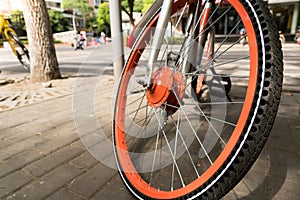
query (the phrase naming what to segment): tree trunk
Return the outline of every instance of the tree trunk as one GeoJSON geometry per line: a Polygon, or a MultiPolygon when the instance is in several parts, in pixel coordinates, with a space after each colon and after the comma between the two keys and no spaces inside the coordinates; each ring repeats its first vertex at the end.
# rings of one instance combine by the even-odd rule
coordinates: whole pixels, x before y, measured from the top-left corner
{"type": "Polygon", "coordinates": [[[45,0],[24,0],[24,14],[26,25],[29,45],[30,61],[30,67],[31,73],[30,77],[32,82],[45,82],[54,79],[62,78],[59,70],[58,63],[55,50],[53,37],[50,22],[45,0]]]}
{"type": "Polygon", "coordinates": [[[133,28],[135,24],[135,21],[133,17],[133,16],[134,0],[127,0],[129,8],[129,11],[127,11],[122,5],[122,9],[129,17],[130,23],[133,28]]]}
{"type": "Polygon", "coordinates": [[[134,4],[134,0],[128,0],[129,9],[130,11],[129,10],[130,15],[129,16],[131,25],[134,26],[135,21],[134,23],[133,12],[134,4]]]}
{"type": "Polygon", "coordinates": [[[133,28],[135,24],[135,22],[133,17],[133,13],[132,12],[128,12],[123,6],[122,9],[129,17],[130,23],[133,28]]]}

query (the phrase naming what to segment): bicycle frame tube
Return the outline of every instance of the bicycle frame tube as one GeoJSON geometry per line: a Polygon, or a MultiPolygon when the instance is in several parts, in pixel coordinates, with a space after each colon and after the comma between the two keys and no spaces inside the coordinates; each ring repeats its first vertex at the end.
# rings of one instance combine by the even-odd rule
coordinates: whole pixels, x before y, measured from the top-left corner
{"type": "Polygon", "coordinates": [[[1,13],[0,15],[0,33],[2,33],[2,29],[4,28],[5,20],[3,15],[1,13]]]}
{"type": "Polygon", "coordinates": [[[140,33],[149,21],[161,7],[163,3],[163,0],[155,0],[147,10],[144,14],[140,21],[136,25],[130,34],[128,41],[128,47],[132,48],[135,42],[136,38],[138,38],[138,37],[140,33]]]}
{"type": "Polygon", "coordinates": [[[209,17],[210,12],[212,7],[212,2],[213,4],[214,0],[207,0],[205,3],[202,15],[200,22],[199,39],[197,55],[198,56],[197,61],[197,65],[195,65],[200,67],[203,54],[204,49],[203,48],[205,44],[207,36],[206,30],[205,29],[208,23],[209,17]]]}
{"type": "Polygon", "coordinates": [[[0,14],[0,33],[2,33],[5,38],[8,42],[11,47],[12,50],[15,55],[17,55],[16,49],[15,48],[8,34],[8,32],[13,32],[11,33],[16,34],[14,30],[8,26],[9,24],[6,19],[5,19],[3,14],[0,14]]]}
{"type": "Polygon", "coordinates": [[[187,26],[187,31],[186,31],[184,44],[181,48],[181,51],[179,52],[184,52],[184,53],[180,58],[180,59],[176,65],[179,63],[182,63],[182,67],[181,71],[183,74],[189,72],[191,64],[195,66],[196,65],[195,61],[196,59],[197,51],[196,42],[194,41],[195,35],[195,31],[190,32],[196,27],[196,26],[198,13],[200,11],[200,7],[199,3],[198,3],[195,10],[189,13],[188,21],[187,26]]]}
{"type": "Polygon", "coordinates": [[[10,32],[16,35],[15,31],[11,28],[7,27],[8,28],[4,28],[3,32],[4,36],[8,42],[11,48],[11,49],[16,56],[18,56],[17,53],[17,52],[14,45],[12,40],[11,39],[8,34],[8,32],[10,32]]]}
{"type": "Polygon", "coordinates": [[[163,3],[160,15],[153,38],[153,42],[151,48],[151,50],[148,62],[148,71],[147,71],[149,75],[147,83],[148,88],[150,84],[150,82],[151,76],[153,72],[155,63],[156,63],[158,55],[160,51],[160,47],[162,43],[171,12],[172,7],[173,3],[173,0],[164,0],[163,3]]]}

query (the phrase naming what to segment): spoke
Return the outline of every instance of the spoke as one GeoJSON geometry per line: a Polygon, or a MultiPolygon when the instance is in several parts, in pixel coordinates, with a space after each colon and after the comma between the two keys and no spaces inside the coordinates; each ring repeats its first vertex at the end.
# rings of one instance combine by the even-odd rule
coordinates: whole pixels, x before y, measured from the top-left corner
{"type": "MultiPolygon", "coordinates": [[[[192,111],[187,111],[187,112],[195,114],[200,114],[200,116],[205,117],[209,119],[210,119],[224,123],[235,127],[237,125],[230,122],[223,120],[219,119],[209,116],[205,115],[205,114],[200,107],[200,105],[220,105],[237,104],[244,104],[244,102],[220,102],[204,103],[199,103],[194,100],[193,99],[194,103],[195,104],[190,104],[186,103],[185,105],[196,105],[196,106],[199,110],[202,113],[196,113],[192,111]]],[[[223,141],[221,137],[220,137],[218,133],[217,135],[219,136],[220,140],[222,140],[223,141]]],[[[191,95],[190,93],[189,95],[191,95]]]]}
{"type": "Polygon", "coordinates": [[[197,74],[198,73],[204,70],[210,69],[214,69],[217,67],[213,66],[208,67],[208,66],[213,64],[216,60],[216,59],[220,57],[224,54],[230,49],[234,46],[239,43],[239,40],[237,41],[236,42],[232,44],[228,47],[222,52],[216,56],[204,65],[197,70],[193,72],[196,76],[197,74]]]}
{"type": "MultiPolygon", "coordinates": [[[[149,125],[149,123],[153,117],[154,115],[154,113],[153,113],[150,115],[151,110],[149,113],[149,116],[147,116],[146,117],[139,120],[134,123],[138,124],[143,121],[144,121],[141,126],[145,126],[149,125]]],[[[146,107],[146,114],[148,115],[148,107],[146,107]]]]}
{"type": "MultiPolygon", "coordinates": [[[[139,100],[144,99],[145,95],[144,93],[144,95],[127,104],[126,103],[126,107],[128,107],[134,104],[139,101],[139,100]]],[[[141,100],[141,102],[142,102],[142,101],[141,100]]]]}
{"type": "MultiPolygon", "coordinates": [[[[207,118],[210,119],[220,122],[226,124],[230,125],[235,127],[237,125],[230,122],[224,120],[218,119],[214,117],[208,116],[206,115],[207,118]]],[[[189,113],[200,115],[200,116],[204,117],[206,116],[200,113],[198,113],[191,111],[186,111],[189,113]]]]}
{"type": "MultiPolygon", "coordinates": [[[[177,144],[178,140],[177,142],[178,138],[179,130],[180,117],[180,113],[179,112],[176,126],[176,134],[175,138],[174,151],[174,156],[176,159],[177,148],[177,144]]],[[[174,177],[175,165],[173,162],[172,174],[171,189],[172,192],[174,188],[174,177]]]]}
{"type": "MultiPolygon", "coordinates": [[[[212,77],[222,77],[237,78],[249,78],[249,76],[241,76],[237,75],[221,74],[216,74],[204,73],[200,73],[196,75],[200,76],[201,74],[201,76],[212,77]]],[[[195,76],[194,72],[192,73],[184,73],[184,75],[186,75],[195,76]]],[[[193,78],[192,80],[194,80],[193,78]]]]}
{"type": "Polygon", "coordinates": [[[230,61],[223,62],[216,64],[215,64],[213,68],[215,68],[223,65],[232,63],[242,60],[248,59],[251,57],[249,56],[243,56],[238,58],[237,58],[229,60],[230,61]]]}
{"type": "MultiPolygon", "coordinates": [[[[201,113],[209,125],[213,130],[218,137],[225,146],[226,144],[223,139],[222,139],[220,135],[210,121],[203,111],[197,103],[196,106],[199,110],[200,111],[200,115],[201,113]]],[[[180,105],[179,99],[175,91],[173,91],[174,94],[176,98],[180,105]]],[[[183,110],[181,104],[180,106],[181,110],[183,110]]],[[[188,118],[187,120],[189,121],[188,118]]],[[[206,153],[207,155],[207,152],[206,153]]]]}
{"type": "Polygon", "coordinates": [[[164,138],[166,142],[168,148],[170,152],[171,156],[173,160],[173,165],[174,163],[178,174],[181,181],[182,186],[185,187],[185,183],[184,182],[178,166],[176,160],[176,159],[173,154],[172,151],[172,150],[169,143],[162,125],[160,122],[158,115],[157,117],[157,112],[155,112],[155,115],[159,125],[160,129],[162,132],[164,138]]]}
{"type": "Polygon", "coordinates": [[[151,186],[151,183],[153,176],[154,169],[156,157],[158,147],[160,132],[160,127],[158,127],[158,130],[156,140],[155,149],[152,163],[151,176],[150,174],[149,186],[151,186]]]}
{"type": "MultiPolygon", "coordinates": [[[[177,130],[175,131],[178,131],[178,134],[180,137],[187,152],[190,160],[192,164],[196,174],[197,174],[198,179],[200,176],[197,170],[195,165],[194,164],[192,157],[189,151],[185,141],[179,128],[175,122],[174,118],[173,117],[172,115],[171,118],[174,124],[175,127],[176,125],[177,130]]],[[[181,115],[180,113],[179,115],[181,115]]]]}
{"type": "Polygon", "coordinates": [[[213,164],[213,163],[210,157],[204,147],[204,146],[201,141],[196,132],[189,119],[184,109],[183,110],[183,106],[180,102],[175,92],[173,91],[177,100],[179,104],[179,108],[182,112],[190,127],[197,140],[199,144],[203,150],[205,154],[211,165],[213,164]]]}
{"type": "MultiPolygon", "coordinates": [[[[185,50],[189,47],[194,44],[199,37],[208,30],[220,20],[221,20],[223,16],[224,16],[231,10],[232,6],[230,7],[218,18],[212,23],[202,31],[199,33],[197,37],[196,37],[188,43],[185,47],[180,50],[184,52],[185,52],[185,50]]],[[[221,3],[220,3],[213,12],[208,20],[209,21],[210,21],[215,13],[218,9],[221,3]]],[[[176,65],[176,67],[177,67],[182,64],[182,61],[185,59],[180,59],[181,62],[178,62],[176,65]]],[[[201,17],[203,13],[203,11],[200,16],[196,26],[194,27],[197,27],[200,22],[201,17]]],[[[195,28],[192,33],[194,33],[196,29],[197,28],[195,28]]],[[[182,57],[188,56],[186,55],[182,55],[182,57]]],[[[187,54],[189,53],[188,51],[187,54]]]]}
{"type": "Polygon", "coordinates": [[[218,137],[225,146],[226,144],[223,139],[222,139],[220,135],[215,128],[211,122],[208,118],[210,117],[206,115],[200,107],[199,105],[196,105],[198,108],[200,112],[203,116],[209,125],[213,130],[218,137]]]}
{"type": "Polygon", "coordinates": [[[183,9],[182,10],[182,11],[179,18],[178,17],[177,22],[174,28],[174,30],[172,34],[173,35],[175,35],[175,31],[180,23],[186,8],[187,8],[188,3],[187,1],[183,9]]]}
{"type": "Polygon", "coordinates": [[[232,32],[233,34],[233,32],[238,26],[238,24],[239,26],[241,22],[241,18],[238,22],[231,30],[226,36],[223,41],[222,41],[217,49],[214,53],[215,55],[223,45],[224,43],[225,45],[225,40],[226,42],[229,37],[232,32]]]}
{"type": "MultiPolygon", "coordinates": [[[[234,43],[223,52],[216,56],[215,56],[216,54],[223,45],[227,39],[228,39],[230,34],[237,28],[241,21],[240,19],[239,21],[231,30],[229,34],[227,34],[227,35],[218,48],[211,57],[215,57],[212,59],[202,67],[194,72],[194,74],[195,74],[203,70],[203,69],[216,68],[216,66],[211,66],[209,68],[208,66],[213,64],[216,60],[218,58],[230,49],[235,45],[240,42],[243,38],[241,38],[234,43]]],[[[204,32],[208,30],[215,24],[227,13],[231,10],[232,6],[231,6],[217,19],[212,23],[204,30],[202,31],[204,32]]],[[[199,35],[188,45],[192,45],[192,43],[196,41],[196,40],[201,34],[200,32],[199,35]]],[[[210,16],[211,18],[218,8],[219,7],[217,7],[214,11],[212,15],[210,16]]],[[[178,63],[177,66],[178,66],[181,64],[182,64],[183,59],[180,60],[182,61],[178,63]]],[[[244,57],[240,59],[244,59],[247,57],[244,57]]],[[[235,61],[239,61],[237,60],[232,60],[235,61]]],[[[221,64],[226,64],[227,63],[223,63],[221,64]]],[[[221,65],[219,63],[219,65],[216,65],[219,66],[221,65]]],[[[181,56],[185,56],[187,55],[183,55],[181,56]]],[[[217,5],[219,6],[221,4],[217,5]]],[[[187,48],[186,46],[185,48],[187,48]]]]}
{"type": "Polygon", "coordinates": [[[212,102],[210,103],[199,103],[199,105],[221,105],[236,104],[244,104],[244,102],[212,102]]]}

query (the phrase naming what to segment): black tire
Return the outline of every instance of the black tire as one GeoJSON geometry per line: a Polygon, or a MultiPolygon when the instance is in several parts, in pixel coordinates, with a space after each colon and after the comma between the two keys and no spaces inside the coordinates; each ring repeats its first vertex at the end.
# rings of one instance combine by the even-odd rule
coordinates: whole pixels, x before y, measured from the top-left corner
{"type": "MultiPolygon", "coordinates": [[[[196,130],[195,135],[200,134],[198,128],[187,129],[193,126],[192,122],[198,120],[197,115],[193,119],[188,116],[188,108],[193,115],[200,102],[194,102],[188,93],[180,98],[176,97],[177,102],[173,104],[168,99],[173,97],[168,96],[157,106],[149,103],[151,99],[147,93],[156,92],[153,86],[146,88],[142,80],[144,73],[145,63],[143,55],[147,53],[147,43],[151,41],[151,27],[155,27],[156,15],[151,19],[138,38],[126,63],[118,87],[115,104],[112,139],[114,143],[114,150],[117,166],[121,177],[129,191],[138,199],[220,199],[236,186],[250,169],[264,147],[273,125],[279,105],[282,87],[283,67],[281,45],[276,27],[271,15],[263,2],[259,0],[228,0],[229,3],[233,3],[232,7],[240,16],[249,36],[249,74],[247,85],[239,85],[241,76],[234,80],[238,76],[232,74],[230,84],[231,92],[237,91],[235,95],[240,95],[239,89],[245,91],[245,97],[240,111],[227,107],[225,122],[232,113],[238,112],[237,118],[231,125],[225,124],[222,128],[221,136],[204,158],[199,159],[202,148],[201,140],[205,142],[205,138],[199,138],[200,142],[193,140],[186,150],[190,155],[185,152],[177,158],[177,140],[173,138],[181,137],[181,146],[185,146],[185,135],[196,130]],[[185,167],[190,160],[199,176],[194,175],[193,167],[185,167]],[[185,121],[180,121],[181,112],[187,112],[185,121]],[[152,161],[149,156],[145,155],[148,151],[155,152],[152,161]],[[156,161],[156,152],[161,154],[160,160],[156,161]],[[167,113],[171,107],[177,107],[177,109],[167,113]],[[156,162],[160,162],[161,168],[156,168],[156,162]],[[187,123],[186,128],[181,130],[181,125],[187,123]],[[188,102],[193,102],[195,106],[189,106],[188,102]],[[172,173],[172,181],[170,177],[168,173],[172,173]],[[182,166],[183,171],[177,170],[182,166]],[[171,163],[165,164],[170,159],[171,163]],[[228,137],[224,140],[223,135],[228,137]],[[169,147],[160,146],[165,144],[169,147]],[[190,121],[190,126],[186,121],[190,121]],[[149,163],[149,168],[145,167],[149,163]],[[166,156],[168,152],[170,156],[166,156]]],[[[154,70],[155,72],[163,74],[169,66],[165,66],[154,70]]],[[[187,88],[191,84],[189,76],[184,74],[187,88]]],[[[172,86],[173,96],[180,96],[174,91],[176,86],[172,86]]],[[[179,85],[182,79],[175,83],[179,85]]],[[[157,77],[153,76],[153,83],[157,77]]],[[[212,60],[220,58],[216,56],[212,60]]],[[[205,107],[201,112],[205,113],[205,107]]],[[[211,119],[207,123],[214,118],[210,115],[211,119]]]]}
{"type": "Polygon", "coordinates": [[[28,50],[18,37],[13,32],[9,31],[7,33],[10,38],[11,42],[12,40],[13,42],[14,47],[11,47],[16,49],[16,55],[19,61],[22,65],[27,71],[30,71],[30,61],[29,52],[28,50]]]}

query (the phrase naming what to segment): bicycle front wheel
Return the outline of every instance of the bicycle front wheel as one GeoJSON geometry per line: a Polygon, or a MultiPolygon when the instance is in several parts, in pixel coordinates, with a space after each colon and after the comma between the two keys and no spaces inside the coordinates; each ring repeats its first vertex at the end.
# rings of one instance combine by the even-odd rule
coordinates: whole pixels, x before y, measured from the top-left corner
{"type": "Polygon", "coordinates": [[[8,31],[7,34],[9,38],[8,39],[10,42],[11,47],[16,55],[19,61],[22,65],[27,71],[30,71],[30,63],[29,52],[27,48],[25,46],[17,36],[16,34],[10,31],[8,31]]]}
{"type": "MultiPolygon", "coordinates": [[[[175,1],[170,21],[174,24],[172,30],[167,32],[152,74],[148,74],[147,65],[151,48],[153,34],[160,10],[153,16],[142,31],[132,50],[126,63],[119,83],[116,97],[113,124],[113,137],[115,157],[120,176],[129,190],[136,198],[143,199],[219,199],[229,192],[244,176],[253,164],[261,151],[272,128],[279,104],[282,84],[283,68],[281,46],[278,33],[270,15],[262,1],[256,0],[224,0],[212,7],[208,21],[203,33],[199,33],[200,28],[195,25],[188,33],[196,33],[192,40],[182,37],[180,25],[184,17],[191,9],[202,6],[202,1],[196,1],[191,5],[186,1],[175,1]],[[189,46],[194,45],[198,46],[200,35],[211,33],[212,25],[217,36],[223,33],[223,37],[215,38],[214,42],[200,42],[204,50],[214,45],[213,51],[202,51],[211,53],[208,57],[205,53],[198,55],[188,55],[193,52],[189,46]],[[240,44],[239,30],[245,27],[248,44],[244,46],[240,44]],[[206,92],[201,85],[204,81],[206,86],[206,92]],[[224,27],[225,20],[228,26],[224,27]],[[230,87],[226,86],[230,82],[230,87]],[[202,97],[197,96],[201,93],[202,97]]],[[[194,24],[199,25],[202,17],[202,9],[194,24]]]]}

